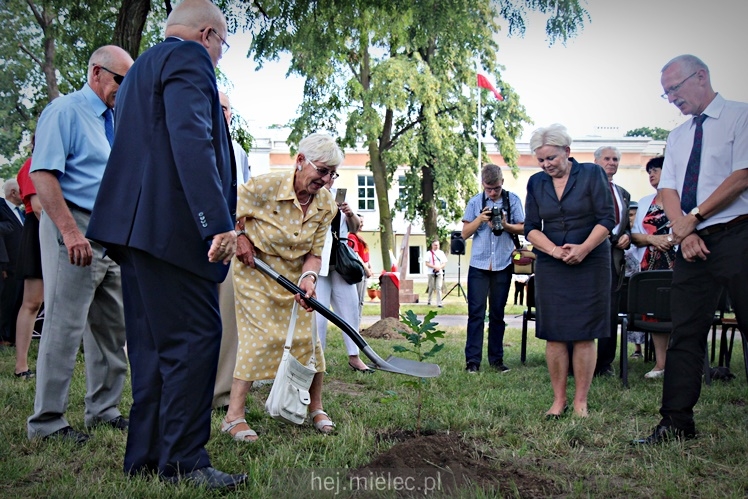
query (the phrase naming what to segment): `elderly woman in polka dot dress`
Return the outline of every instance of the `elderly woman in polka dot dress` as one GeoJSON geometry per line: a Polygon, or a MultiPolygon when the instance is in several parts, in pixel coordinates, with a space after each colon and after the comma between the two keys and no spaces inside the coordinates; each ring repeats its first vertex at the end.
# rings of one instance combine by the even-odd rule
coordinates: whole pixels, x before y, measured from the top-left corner
{"type": "MultiPolygon", "coordinates": [[[[246,233],[238,237],[237,260],[234,267],[235,296],[237,305],[238,349],[228,411],[220,429],[239,441],[255,441],[258,437],[244,419],[246,396],[253,381],[274,379],[282,354],[294,299],[308,312],[313,311],[299,295],[293,296],[253,266],[255,256],[295,283],[303,272],[312,271],[318,273],[321,267],[321,257],[326,234],[337,209],[333,196],[324,186],[333,177],[337,177],[336,170],[344,155],[331,136],[316,132],[300,141],[294,171],[267,174],[252,178],[238,189],[237,218],[244,223],[246,233]]],[[[335,425],[323,410],[321,394],[325,365],[324,354],[318,341],[315,348],[317,371],[310,389],[311,401],[309,410],[315,429],[326,434],[333,431],[335,425]]],[[[312,354],[312,334],[313,314],[301,312],[297,319],[291,353],[304,365],[312,354]]],[[[302,280],[300,287],[308,297],[315,296],[316,277],[311,275],[302,280]]]]}

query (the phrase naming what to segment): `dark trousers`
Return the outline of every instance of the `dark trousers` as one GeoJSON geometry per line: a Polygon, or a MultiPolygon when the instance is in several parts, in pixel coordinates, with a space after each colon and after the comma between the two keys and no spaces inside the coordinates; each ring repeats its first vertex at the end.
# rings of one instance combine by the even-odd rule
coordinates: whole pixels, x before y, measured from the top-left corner
{"type": "Polygon", "coordinates": [[[523,305],[525,284],[524,282],[514,281],[514,305],[523,305]]]}
{"type": "Polygon", "coordinates": [[[23,280],[17,279],[15,271],[11,270],[6,270],[7,278],[0,277],[0,340],[14,344],[16,339],[16,322],[18,313],[22,304],[23,288],[23,280]]]}
{"type": "Polygon", "coordinates": [[[467,283],[468,317],[466,346],[465,351],[466,363],[473,363],[480,366],[482,357],[484,326],[487,300],[489,307],[488,345],[488,358],[490,365],[503,363],[503,339],[505,330],[504,311],[510,289],[512,273],[512,266],[510,265],[505,269],[498,271],[490,271],[469,267],[467,283]]]}
{"type": "Polygon", "coordinates": [[[620,303],[621,288],[619,287],[620,275],[611,264],[612,276],[610,310],[610,336],[598,339],[597,348],[597,359],[595,371],[596,374],[609,370],[615,360],[618,341],[618,337],[617,333],[618,327],[618,314],[620,303]]]}
{"type": "Polygon", "coordinates": [[[221,332],[217,284],[136,249],[121,248],[116,251],[121,266],[128,351],[131,368],[133,404],[131,410],[124,464],[125,472],[131,474],[157,471],[166,477],[210,466],[210,461],[204,446],[210,438],[211,404],[218,360],[221,332]]]}
{"type": "Polygon", "coordinates": [[[707,260],[697,260],[691,264],[684,260],[679,250],[676,257],[671,294],[671,309],[673,328],[668,348],[661,409],[662,425],[672,425],[687,432],[694,431],[693,408],[699,399],[707,344],[707,339],[722,287],[727,286],[741,333],[748,332],[748,261],[745,256],[748,251],[748,223],[744,222],[730,229],[702,238],[709,252],[707,260]]]}

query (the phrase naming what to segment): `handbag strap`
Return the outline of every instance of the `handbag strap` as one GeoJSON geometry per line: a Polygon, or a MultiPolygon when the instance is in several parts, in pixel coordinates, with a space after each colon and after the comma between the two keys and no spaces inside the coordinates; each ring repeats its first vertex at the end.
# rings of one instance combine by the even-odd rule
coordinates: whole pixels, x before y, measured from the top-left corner
{"type": "MultiPolygon", "coordinates": [[[[298,302],[294,299],[291,316],[284,349],[289,351],[292,345],[296,322],[298,314],[298,302]]],[[[312,351],[310,359],[310,363],[313,363],[316,367],[316,348],[317,338],[316,321],[312,320],[312,351]]],[[[298,280],[297,285],[300,286],[302,280],[309,275],[313,275],[315,278],[315,283],[318,278],[317,272],[307,271],[302,274],[298,280]]]]}

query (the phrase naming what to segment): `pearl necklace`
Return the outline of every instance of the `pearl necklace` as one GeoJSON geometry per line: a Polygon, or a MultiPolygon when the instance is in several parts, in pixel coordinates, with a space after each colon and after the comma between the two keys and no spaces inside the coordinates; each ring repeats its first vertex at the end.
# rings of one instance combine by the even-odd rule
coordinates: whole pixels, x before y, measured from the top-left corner
{"type": "MultiPolygon", "coordinates": [[[[309,194],[307,201],[303,203],[300,200],[299,203],[301,206],[305,206],[309,204],[311,201],[313,197],[313,195],[311,194],[309,194]]],[[[298,198],[297,199],[298,201],[298,198]]]]}

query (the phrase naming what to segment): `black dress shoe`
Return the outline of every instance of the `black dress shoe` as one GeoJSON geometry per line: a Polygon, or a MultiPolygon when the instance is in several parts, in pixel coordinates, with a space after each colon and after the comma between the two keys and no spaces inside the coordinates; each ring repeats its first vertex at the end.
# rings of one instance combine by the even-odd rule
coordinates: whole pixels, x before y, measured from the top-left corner
{"type": "Polygon", "coordinates": [[[50,439],[58,439],[72,442],[76,444],[81,445],[85,443],[90,439],[90,435],[74,430],[71,426],[66,426],[42,438],[45,440],[50,439]]]}
{"type": "Polygon", "coordinates": [[[121,431],[127,431],[129,426],[129,420],[124,417],[120,415],[108,421],[99,421],[86,428],[94,428],[98,426],[108,426],[121,431]]]}
{"type": "Polygon", "coordinates": [[[640,439],[636,439],[632,441],[632,445],[655,445],[674,440],[689,440],[696,437],[695,431],[693,430],[686,431],[670,426],[657,425],[653,432],[650,436],[640,439]]]}
{"type": "Polygon", "coordinates": [[[246,482],[247,478],[247,474],[228,474],[215,469],[211,467],[205,467],[180,475],[162,478],[165,482],[174,483],[185,482],[196,487],[204,487],[210,490],[231,490],[246,482]]]}
{"type": "Polygon", "coordinates": [[[127,431],[129,424],[129,420],[120,415],[104,423],[105,424],[113,428],[118,430],[127,431]]]}
{"type": "Polygon", "coordinates": [[[469,373],[477,373],[479,370],[479,365],[471,362],[467,363],[466,368],[465,370],[469,373]]]}

